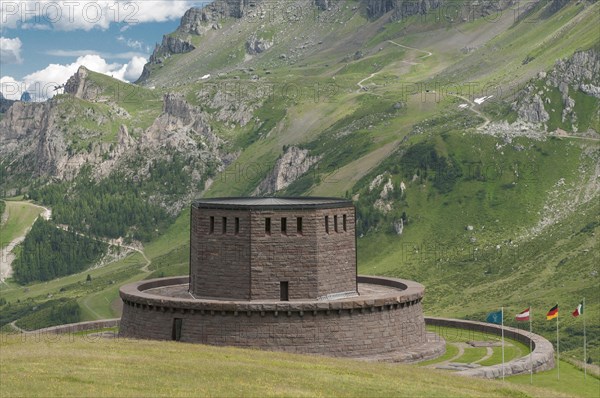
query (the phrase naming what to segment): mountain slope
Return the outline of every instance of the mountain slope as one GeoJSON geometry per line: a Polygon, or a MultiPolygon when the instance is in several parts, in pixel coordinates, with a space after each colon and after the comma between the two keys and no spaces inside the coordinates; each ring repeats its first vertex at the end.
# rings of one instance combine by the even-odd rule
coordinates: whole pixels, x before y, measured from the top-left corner
{"type": "MultiPolygon", "coordinates": [[[[447,2],[422,2],[425,8],[413,9],[408,2],[342,1],[243,2],[219,1],[211,8],[187,11],[178,30],[165,36],[137,85],[127,85],[83,69],[69,81],[67,93],[43,104],[14,103],[3,116],[0,127],[9,133],[0,137],[2,187],[10,196],[20,189],[38,201],[56,208],[56,220],[87,233],[145,241],[154,277],[184,272],[187,259],[187,211],[177,215],[193,197],[261,194],[346,196],[354,199],[358,210],[360,272],[413,278],[427,285],[426,312],[479,319],[502,304],[511,312],[531,304],[539,315],[558,300],[565,311],[585,295],[589,308],[589,330],[598,330],[600,302],[598,292],[599,164],[598,27],[600,5],[596,2],[532,2],[524,9],[503,1],[500,9],[482,8],[471,14],[451,13],[447,2]]],[[[103,315],[116,313],[107,303],[117,299],[115,286],[73,287],[75,278],[53,284],[55,297],[73,296],[103,315]]],[[[149,276],[137,269],[145,264],[137,256],[114,266],[117,282],[149,276]]],[[[565,348],[577,355],[581,341],[579,320],[564,321],[565,348]]],[[[589,333],[592,359],[600,358],[598,333],[589,333]]],[[[47,287],[31,286],[28,296],[44,302],[47,287]]],[[[552,329],[538,318],[533,326],[551,337],[552,329]]],[[[19,297],[14,286],[6,295],[13,300],[19,297]]]]}

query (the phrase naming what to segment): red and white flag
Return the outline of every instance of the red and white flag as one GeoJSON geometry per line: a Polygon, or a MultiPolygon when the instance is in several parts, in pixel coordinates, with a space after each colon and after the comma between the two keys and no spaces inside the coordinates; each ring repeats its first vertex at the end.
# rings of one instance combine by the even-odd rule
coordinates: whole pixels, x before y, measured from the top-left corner
{"type": "Polygon", "coordinates": [[[530,318],[530,308],[527,308],[527,309],[516,315],[515,319],[517,320],[515,321],[528,321],[530,318]]]}

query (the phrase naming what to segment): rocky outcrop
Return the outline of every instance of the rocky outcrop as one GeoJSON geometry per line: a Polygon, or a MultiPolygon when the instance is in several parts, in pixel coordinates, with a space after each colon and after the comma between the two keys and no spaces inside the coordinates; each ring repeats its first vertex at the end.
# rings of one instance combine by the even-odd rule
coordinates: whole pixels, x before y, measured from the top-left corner
{"type": "Polygon", "coordinates": [[[151,71],[149,65],[162,63],[173,54],[183,54],[193,51],[196,47],[193,45],[191,36],[194,35],[198,36],[203,35],[210,30],[216,30],[221,28],[219,21],[224,18],[230,17],[239,19],[243,17],[247,9],[254,9],[258,0],[217,0],[201,8],[192,8],[187,11],[182,18],[179,26],[176,31],[168,35],[164,35],[161,44],[156,46],[144,68],[143,72],[137,82],[142,82],[149,78],[151,71]]]}
{"type": "Polygon", "coordinates": [[[287,187],[307,172],[311,166],[318,162],[319,158],[314,156],[310,156],[308,150],[295,147],[289,147],[286,151],[276,162],[273,168],[266,178],[260,184],[253,194],[258,195],[263,195],[272,194],[281,190],[287,187]]]}
{"type": "Polygon", "coordinates": [[[315,0],[315,4],[319,9],[323,11],[327,10],[330,6],[330,0],[315,0]]]}
{"type": "MultiPolygon", "coordinates": [[[[391,19],[396,20],[414,15],[424,15],[442,7],[449,0],[363,0],[368,18],[372,19],[376,19],[390,12],[391,19]]],[[[457,11],[463,14],[462,18],[468,17],[479,16],[494,15],[514,2],[510,0],[501,0],[499,1],[489,1],[473,3],[471,7],[457,6],[454,4],[448,10],[443,12],[449,17],[455,15],[457,11]],[[472,12],[476,13],[476,15],[468,15],[472,12]],[[461,7],[465,10],[459,10],[461,7]]],[[[316,0],[317,5],[328,2],[316,0]]]]}
{"type": "MultiPolygon", "coordinates": [[[[0,123],[0,129],[3,133],[0,137],[0,158],[13,160],[10,167],[10,176],[24,174],[34,178],[51,178],[57,180],[71,180],[77,175],[81,167],[86,164],[94,164],[94,172],[96,177],[104,177],[112,170],[122,156],[135,145],[135,140],[130,136],[126,126],[120,126],[116,142],[98,142],[89,146],[86,150],[74,152],[71,147],[72,141],[71,132],[64,127],[68,122],[62,102],[64,99],[57,98],[44,103],[29,103],[17,102],[9,109],[0,123]]],[[[77,138],[82,138],[85,133],[82,129],[77,138]]]]}
{"type": "Polygon", "coordinates": [[[427,13],[431,9],[438,8],[442,2],[442,0],[424,0],[418,1],[408,0],[365,0],[366,6],[367,16],[373,19],[378,18],[391,11],[393,11],[392,18],[406,17],[408,16],[427,13]]]}
{"type": "Polygon", "coordinates": [[[182,18],[178,31],[196,35],[201,35],[210,29],[217,29],[220,27],[212,12],[205,8],[191,8],[186,12],[182,18]]]}
{"type": "Polygon", "coordinates": [[[189,105],[182,94],[165,94],[163,104],[163,112],[154,122],[143,137],[143,144],[146,146],[154,146],[158,144],[162,147],[168,147],[175,148],[183,152],[197,148],[199,145],[203,147],[216,147],[220,142],[219,138],[211,132],[212,130],[205,114],[197,108],[189,105]]]}
{"type": "Polygon", "coordinates": [[[568,94],[568,86],[578,89],[597,98],[600,98],[600,82],[598,76],[600,76],[600,55],[596,49],[591,49],[587,51],[581,51],[574,53],[570,59],[562,59],[557,61],[553,69],[547,75],[546,81],[554,87],[558,87],[563,95],[568,94]],[[565,87],[567,89],[565,94],[565,87]]]}
{"type": "Polygon", "coordinates": [[[398,220],[393,222],[393,226],[394,230],[397,235],[401,235],[403,234],[404,226],[404,221],[402,218],[398,220]]]}
{"type": "Polygon", "coordinates": [[[519,118],[527,122],[536,123],[546,123],[549,119],[549,115],[546,111],[542,100],[540,96],[536,93],[530,97],[529,96],[523,99],[517,111],[519,118]]]}
{"type": "Polygon", "coordinates": [[[252,35],[252,36],[248,38],[245,44],[246,52],[250,55],[254,55],[262,53],[266,51],[273,46],[273,42],[265,39],[260,38],[256,35],[252,35]]]}
{"type": "Polygon", "coordinates": [[[80,66],[77,72],[69,78],[64,87],[64,92],[80,99],[89,100],[97,100],[99,96],[99,88],[94,84],[88,81],[87,77],[88,77],[90,71],[85,66],[80,66]]]}
{"type": "Polygon", "coordinates": [[[0,92],[0,113],[5,113],[12,105],[12,104],[16,102],[17,101],[6,99],[0,92]]]}
{"type": "Polygon", "coordinates": [[[525,87],[519,94],[517,99],[512,105],[513,109],[517,112],[519,119],[525,122],[536,123],[546,123],[551,119],[548,110],[560,111],[561,121],[566,126],[570,126],[575,133],[578,129],[577,121],[579,117],[575,112],[576,103],[572,96],[572,91],[580,91],[586,94],[600,99],[600,84],[597,78],[600,74],[600,58],[596,49],[576,52],[571,58],[558,60],[552,70],[548,72],[542,72],[525,87]],[[561,97],[560,103],[553,103],[549,91],[557,89],[561,97]]]}

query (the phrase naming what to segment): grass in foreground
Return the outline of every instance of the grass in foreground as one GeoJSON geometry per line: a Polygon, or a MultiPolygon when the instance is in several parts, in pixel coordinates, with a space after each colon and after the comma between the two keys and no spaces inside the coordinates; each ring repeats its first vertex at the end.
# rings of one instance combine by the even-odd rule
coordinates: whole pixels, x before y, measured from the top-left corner
{"type": "MultiPolygon", "coordinates": [[[[557,377],[557,369],[539,373],[533,374],[533,386],[543,386],[553,390],[553,391],[567,393],[583,397],[600,397],[600,379],[588,375],[584,381],[584,373],[572,365],[564,361],[560,361],[560,381],[557,377]]],[[[530,374],[508,377],[506,380],[514,384],[529,385],[530,381],[530,374]]]]}
{"type": "Polygon", "coordinates": [[[156,396],[357,396],[448,397],[532,397],[569,396],[543,388],[453,376],[442,372],[415,367],[269,352],[204,346],[169,342],[95,339],[90,336],[54,336],[38,341],[29,337],[24,342],[20,336],[1,334],[0,380],[3,396],[116,396],[120,397],[149,395],[156,396]]]}

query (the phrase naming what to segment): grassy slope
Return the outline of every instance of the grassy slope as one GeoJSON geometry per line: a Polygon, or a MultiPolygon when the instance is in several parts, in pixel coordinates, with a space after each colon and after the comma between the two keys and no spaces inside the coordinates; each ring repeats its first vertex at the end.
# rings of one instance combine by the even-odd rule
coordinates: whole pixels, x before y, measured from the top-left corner
{"type": "Polygon", "coordinates": [[[147,395],[150,390],[154,396],[349,396],[476,397],[570,396],[541,388],[490,381],[459,378],[436,371],[407,366],[360,362],[356,361],[276,353],[165,342],[119,340],[96,340],[77,336],[61,339],[22,342],[21,338],[2,335],[0,363],[3,395],[12,396],[19,395],[52,397],[57,396],[117,396],[121,397],[147,395]]]}
{"type": "Polygon", "coordinates": [[[5,223],[2,224],[0,230],[0,248],[4,247],[16,238],[23,235],[31,226],[43,209],[27,202],[23,202],[5,201],[6,205],[5,211],[8,217],[5,223]]]}
{"type": "MultiPolygon", "coordinates": [[[[411,213],[422,215],[422,222],[408,227],[402,240],[378,232],[358,241],[361,272],[409,277],[424,282],[428,287],[426,310],[431,314],[479,318],[490,308],[495,309],[501,302],[508,307],[507,313],[519,312],[525,301],[533,304],[537,315],[545,310],[548,302],[557,299],[563,302],[577,301],[583,288],[588,290],[590,324],[598,324],[598,297],[592,288],[595,280],[587,277],[597,259],[593,256],[597,243],[592,235],[577,233],[590,218],[597,217],[598,207],[575,216],[525,243],[519,251],[518,271],[509,276],[514,263],[500,259],[492,261],[494,276],[481,276],[491,262],[484,258],[466,265],[456,261],[424,261],[414,258],[403,261],[402,243],[421,244],[440,242],[454,250],[469,247],[460,241],[452,240],[453,235],[466,239],[463,231],[467,216],[472,223],[488,225],[488,230],[477,237],[484,246],[515,236],[519,229],[510,226],[530,227],[536,220],[535,214],[545,199],[546,186],[538,185],[535,192],[523,188],[517,196],[504,195],[499,184],[465,183],[459,192],[443,197],[430,197],[425,193],[413,192],[411,213]],[[484,207],[473,198],[482,187],[489,201],[484,207]],[[489,224],[497,218],[501,220],[500,225],[490,229],[489,224]],[[567,267],[557,265],[563,259],[568,259],[567,267]]],[[[568,56],[578,47],[586,47],[595,40],[593,34],[599,4],[595,4],[584,12],[569,6],[548,21],[534,26],[518,25],[472,54],[460,54],[454,44],[436,45],[436,39],[446,35],[454,39],[457,33],[444,28],[437,32],[401,31],[410,22],[387,25],[397,30],[369,42],[374,32],[359,26],[365,21],[357,16],[341,30],[324,37],[324,44],[343,43],[325,52],[316,52],[307,58],[309,65],[285,65],[276,59],[287,43],[249,63],[259,70],[267,67],[273,71],[269,78],[281,85],[302,78],[308,86],[313,80],[324,81],[335,75],[339,89],[327,102],[302,101],[282,104],[287,115],[268,136],[247,148],[232,168],[259,162],[265,169],[275,160],[283,145],[311,142],[319,138],[321,133],[357,108],[361,96],[384,95],[389,102],[402,88],[402,82],[432,79],[461,82],[477,79],[479,84],[520,82],[540,71],[550,67],[557,57],[568,56]],[[432,58],[420,59],[422,53],[395,49],[386,39],[434,51],[432,58]],[[565,37],[549,40],[562,23],[577,12],[581,15],[575,24],[568,24],[565,37]],[[356,83],[375,71],[380,73],[364,84],[374,83],[369,93],[356,94],[356,83]],[[355,52],[356,46],[363,46],[367,57],[358,61],[340,62],[341,57],[355,52]],[[541,42],[547,51],[536,55],[533,62],[520,66],[523,58],[534,51],[541,42]],[[516,65],[518,73],[508,75],[496,66],[507,62],[516,65]],[[409,66],[402,62],[403,56],[421,64],[409,66]],[[372,65],[378,62],[388,65],[372,65]]],[[[117,287],[106,282],[110,276],[120,284],[129,280],[145,278],[150,275],[139,270],[145,263],[137,254],[125,261],[91,272],[96,287],[82,284],[85,274],[29,287],[27,292],[14,286],[2,289],[2,296],[12,300],[29,297],[44,298],[48,293],[79,297],[86,319],[117,315],[112,303],[118,298],[117,287]],[[58,292],[64,286],[70,287],[66,292],[58,292]]],[[[311,188],[313,193],[343,195],[368,168],[386,158],[388,148],[404,137],[413,124],[456,105],[447,99],[440,104],[410,96],[407,112],[385,123],[375,123],[370,132],[375,144],[368,155],[339,166],[341,178],[332,183],[326,179],[311,188]],[[342,182],[350,175],[350,183],[342,182]]],[[[184,213],[168,233],[145,249],[153,263],[150,267],[155,276],[186,273],[188,228],[189,213],[184,213]]],[[[226,177],[216,181],[208,196],[248,194],[256,180],[226,177]]],[[[573,154],[565,157],[556,152],[546,160],[543,171],[551,184],[557,181],[557,171],[576,172],[577,162],[573,154]]],[[[174,56],[171,65],[156,73],[157,81],[167,84],[175,76],[188,76],[170,72],[189,67],[192,56],[174,56]]],[[[460,145],[458,139],[445,148],[466,160],[485,159],[489,153],[475,156],[460,145]]],[[[475,37],[485,30],[481,21],[466,24],[462,33],[475,37]]],[[[551,327],[540,320],[533,327],[551,336],[551,327]]],[[[201,48],[207,55],[221,45],[215,40],[201,48]]],[[[226,64],[228,57],[218,56],[210,67],[218,68],[226,64]]],[[[198,60],[197,75],[202,75],[209,70],[198,60]]],[[[496,162],[510,165],[514,158],[500,158],[496,162]]],[[[579,321],[571,321],[571,333],[576,333],[579,321]]],[[[294,26],[290,26],[288,37],[297,34],[294,26]]],[[[69,386],[78,384],[78,380],[70,380],[69,386]]],[[[245,37],[247,31],[240,31],[239,38],[245,37]]],[[[159,111],[158,107],[150,107],[153,113],[159,111]]],[[[121,105],[132,113],[138,111],[121,105]]]]}

